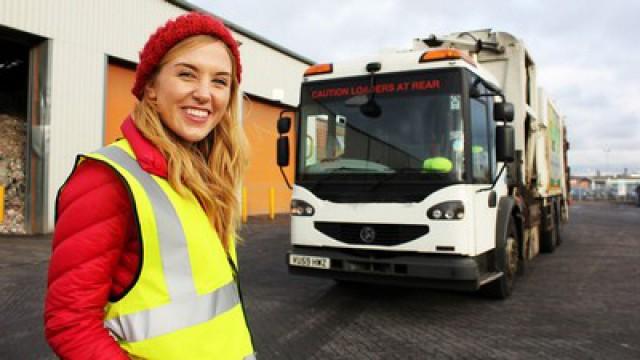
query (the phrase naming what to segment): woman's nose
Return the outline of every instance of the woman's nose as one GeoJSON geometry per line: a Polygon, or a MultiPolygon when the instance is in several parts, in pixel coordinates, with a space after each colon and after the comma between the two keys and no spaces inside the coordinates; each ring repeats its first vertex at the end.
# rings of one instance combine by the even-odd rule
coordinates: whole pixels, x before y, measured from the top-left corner
{"type": "Polygon", "coordinates": [[[211,95],[211,90],[209,85],[209,81],[208,80],[206,81],[199,81],[196,86],[196,87],[193,92],[193,97],[198,101],[202,103],[206,103],[206,102],[210,101],[211,95]]]}

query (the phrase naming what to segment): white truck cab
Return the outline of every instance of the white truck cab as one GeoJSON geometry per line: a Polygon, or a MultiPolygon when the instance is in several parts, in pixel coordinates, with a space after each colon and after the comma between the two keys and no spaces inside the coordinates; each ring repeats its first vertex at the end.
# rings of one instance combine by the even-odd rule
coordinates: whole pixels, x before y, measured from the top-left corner
{"type": "MultiPolygon", "coordinates": [[[[527,165],[531,133],[527,130],[538,118],[529,88],[535,86],[533,65],[520,42],[511,36],[483,30],[477,33],[468,32],[416,40],[413,49],[383,54],[352,62],[314,65],[308,69],[302,82],[300,106],[298,110],[296,167],[291,206],[291,250],[286,259],[291,273],[345,280],[418,285],[438,288],[476,290],[482,287],[491,295],[501,298],[509,296],[517,273],[534,254],[528,247],[538,241],[541,227],[549,225],[542,221],[544,202],[537,201],[530,182],[532,171],[527,165]]],[[[289,159],[287,137],[279,138],[279,166],[286,166],[289,159]]],[[[278,129],[283,136],[289,131],[288,118],[281,118],[278,129]]]]}

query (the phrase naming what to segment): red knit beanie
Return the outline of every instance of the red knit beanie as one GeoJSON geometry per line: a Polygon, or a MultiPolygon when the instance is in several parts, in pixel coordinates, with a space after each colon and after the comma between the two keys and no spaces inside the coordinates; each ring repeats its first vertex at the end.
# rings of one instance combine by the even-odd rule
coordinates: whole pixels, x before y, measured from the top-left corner
{"type": "Polygon", "coordinates": [[[136,77],[134,86],[131,92],[140,100],[142,100],[145,86],[147,82],[166,53],[179,42],[189,37],[199,35],[209,35],[219,39],[229,48],[233,56],[233,61],[235,61],[236,75],[238,83],[241,81],[241,70],[240,56],[237,43],[233,38],[230,32],[221,21],[205,14],[195,12],[191,12],[180,16],[173,20],[169,20],[165,25],[157,29],[155,33],[150,36],[140,54],[140,61],[136,69],[136,77]]]}

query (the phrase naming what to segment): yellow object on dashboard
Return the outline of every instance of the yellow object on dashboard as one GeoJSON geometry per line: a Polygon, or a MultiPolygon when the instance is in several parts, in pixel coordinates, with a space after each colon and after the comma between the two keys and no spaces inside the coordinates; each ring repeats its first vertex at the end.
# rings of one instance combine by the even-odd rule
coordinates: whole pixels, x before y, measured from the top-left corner
{"type": "Polygon", "coordinates": [[[433,158],[429,158],[424,160],[423,165],[423,169],[428,172],[444,173],[448,173],[452,170],[453,166],[452,162],[448,158],[442,157],[435,157],[433,158]]]}

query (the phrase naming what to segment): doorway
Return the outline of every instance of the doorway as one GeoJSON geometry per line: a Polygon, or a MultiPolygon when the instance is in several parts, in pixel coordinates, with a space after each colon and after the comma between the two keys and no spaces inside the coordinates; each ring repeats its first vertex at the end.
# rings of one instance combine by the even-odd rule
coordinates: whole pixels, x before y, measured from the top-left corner
{"type": "Polygon", "coordinates": [[[0,26],[0,104],[0,183],[3,203],[0,227],[0,234],[27,234],[43,232],[47,218],[47,178],[46,165],[48,157],[48,139],[46,135],[48,127],[48,99],[47,95],[48,55],[48,42],[42,38],[0,26]]]}

